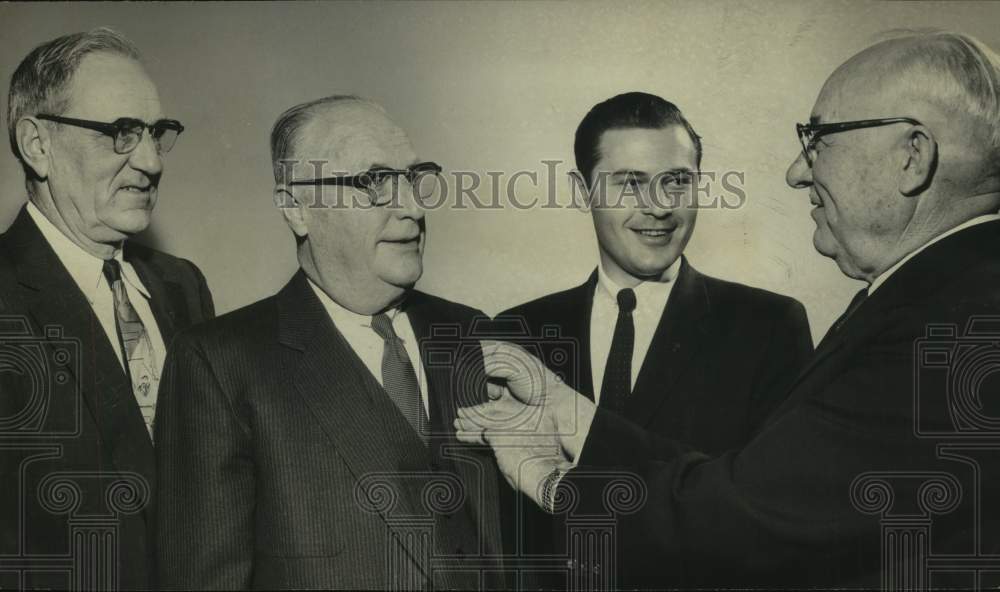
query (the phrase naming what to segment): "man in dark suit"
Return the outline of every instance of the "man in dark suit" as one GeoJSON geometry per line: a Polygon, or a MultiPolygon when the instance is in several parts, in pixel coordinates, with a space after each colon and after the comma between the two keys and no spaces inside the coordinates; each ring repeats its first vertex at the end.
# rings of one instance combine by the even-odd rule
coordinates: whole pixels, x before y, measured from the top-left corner
{"type": "MultiPolygon", "coordinates": [[[[697,212],[694,189],[701,159],[701,140],[675,105],[655,95],[633,92],[615,96],[593,107],[578,126],[575,143],[577,169],[572,178],[586,197],[585,208],[591,212],[599,247],[599,266],[584,284],[516,307],[502,314],[500,320],[524,323],[551,370],[563,376],[567,385],[600,405],[656,434],[677,439],[714,455],[743,445],[760,422],[781,402],[784,386],[796,375],[813,350],[804,308],[794,299],[702,275],[681,255],[694,230],[697,212]],[[547,351],[576,343],[575,355],[557,356],[547,351]],[[548,340],[546,330],[558,329],[548,340]]],[[[527,553],[565,553],[566,522],[548,520],[540,510],[527,510],[523,521],[527,553]]],[[[618,571],[624,588],[663,585],[662,566],[654,552],[623,557],[618,571]]],[[[601,447],[617,447],[616,440],[600,441],[601,447]]]]}
{"type": "MultiPolygon", "coordinates": [[[[1000,60],[989,48],[964,35],[941,33],[898,38],[870,47],[843,64],[823,86],[809,122],[798,127],[803,149],[786,174],[790,186],[810,190],[817,251],[834,259],[844,274],[869,283],[826,336],[782,403],[744,447],[722,454],[710,454],[597,407],[549,374],[532,382],[521,372],[506,372],[513,397],[476,410],[480,415],[516,411],[517,400],[542,405],[557,434],[567,422],[581,427],[575,434],[554,438],[566,453],[553,455],[518,486],[540,500],[569,494],[583,511],[599,511],[613,482],[630,484],[634,503],[617,519],[626,532],[640,532],[617,551],[626,555],[637,541],[650,545],[667,569],[690,560],[715,566],[683,584],[781,589],[876,587],[891,589],[955,586],[972,589],[995,588],[999,538],[996,500],[1000,498],[995,363],[1000,291],[1000,179],[996,167],[1000,153],[1000,60]]],[[[518,464],[517,450],[497,446],[495,452],[505,473],[518,464]]],[[[459,439],[478,440],[484,436],[468,414],[459,439]]],[[[506,438],[487,435],[486,439],[500,445],[506,438]]]]}
{"type": "MultiPolygon", "coordinates": [[[[424,217],[421,201],[438,195],[437,164],[419,161],[405,134],[378,105],[355,97],[336,95],[294,107],[280,116],[271,133],[277,200],[297,240],[300,269],[277,294],[179,335],[168,360],[156,434],[160,490],[158,555],[160,582],[166,588],[478,589],[504,586],[494,560],[500,549],[496,467],[487,450],[457,444],[451,424],[457,409],[456,385],[467,387],[483,375],[480,349],[463,349],[478,311],[412,289],[422,272],[424,217]]],[[[465,400],[485,400],[484,381],[465,400]]]]}
{"type": "Polygon", "coordinates": [[[0,300],[4,326],[0,344],[8,361],[0,375],[0,535],[0,556],[13,562],[1,568],[0,586],[15,588],[151,588],[155,460],[151,436],[158,382],[166,348],[175,331],[213,316],[212,300],[203,276],[193,264],[127,240],[148,226],[163,171],[162,157],[183,128],[176,121],[164,119],[156,89],[140,63],[137,48],[113,30],[98,29],[55,39],[36,48],[22,61],[11,80],[8,120],[12,149],[24,167],[29,201],[0,240],[0,300]]]}

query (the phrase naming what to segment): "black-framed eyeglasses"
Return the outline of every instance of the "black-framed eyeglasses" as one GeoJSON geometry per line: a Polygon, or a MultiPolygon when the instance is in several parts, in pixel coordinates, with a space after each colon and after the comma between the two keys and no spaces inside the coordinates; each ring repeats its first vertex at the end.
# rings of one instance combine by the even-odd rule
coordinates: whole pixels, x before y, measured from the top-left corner
{"type": "Polygon", "coordinates": [[[100,132],[113,138],[115,152],[119,154],[127,154],[133,151],[141,141],[143,132],[148,129],[158,154],[163,154],[169,152],[184,127],[180,122],[170,119],[162,119],[150,124],[134,118],[120,118],[111,123],[72,118],[46,114],[39,114],[35,117],[57,123],[79,127],[100,132]]]}
{"type": "Polygon", "coordinates": [[[414,190],[414,196],[423,203],[440,191],[441,183],[440,174],[443,169],[438,163],[428,161],[415,164],[405,169],[395,169],[384,167],[374,167],[355,175],[344,175],[289,181],[288,186],[333,186],[350,187],[362,191],[369,197],[370,205],[383,206],[392,202],[396,194],[395,189],[398,185],[398,179],[403,176],[414,190]]]}
{"type": "Polygon", "coordinates": [[[829,123],[822,123],[796,124],[796,130],[801,143],[804,157],[808,165],[812,167],[816,154],[816,140],[825,135],[847,131],[901,123],[907,123],[913,125],[923,125],[919,121],[906,117],[888,118],[874,119],[829,123]]]}

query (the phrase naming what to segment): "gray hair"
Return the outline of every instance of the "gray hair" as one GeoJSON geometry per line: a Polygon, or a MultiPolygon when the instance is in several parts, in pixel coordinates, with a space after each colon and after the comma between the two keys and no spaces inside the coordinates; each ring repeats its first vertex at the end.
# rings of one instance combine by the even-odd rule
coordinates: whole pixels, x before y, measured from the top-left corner
{"type": "Polygon", "coordinates": [[[891,67],[901,80],[909,81],[911,93],[921,97],[947,112],[971,119],[974,129],[981,130],[983,140],[991,151],[994,159],[1000,156],[1000,57],[991,48],[972,36],[948,31],[928,31],[897,38],[904,43],[896,53],[891,67]]]}
{"type": "Polygon", "coordinates": [[[62,36],[36,47],[21,62],[12,76],[9,89],[7,118],[9,138],[13,153],[24,165],[16,140],[16,124],[22,117],[43,112],[59,115],[68,107],[68,98],[65,92],[82,59],[88,54],[96,52],[110,52],[137,60],[141,59],[140,52],[132,42],[113,29],[101,27],[89,31],[62,36]]]}
{"type": "Polygon", "coordinates": [[[333,95],[296,105],[288,109],[280,115],[272,128],[270,136],[270,144],[275,182],[281,184],[286,179],[290,160],[294,154],[294,149],[301,129],[316,113],[329,106],[341,103],[357,103],[369,106],[383,112],[385,111],[380,105],[368,99],[354,95],[333,95]]]}

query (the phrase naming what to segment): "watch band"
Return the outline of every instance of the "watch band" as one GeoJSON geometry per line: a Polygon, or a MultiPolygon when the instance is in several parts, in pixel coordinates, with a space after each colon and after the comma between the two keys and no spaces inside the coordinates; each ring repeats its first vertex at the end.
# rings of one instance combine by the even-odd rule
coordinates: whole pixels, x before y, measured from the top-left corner
{"type": "Polygon", "coordinates": [[[542,508],[547,512],[554,513],[555,494],[558,484],[565,472],[559,468],[555,468],[546,476],[542,484],[541,496],[542,500],[542,508]]]}

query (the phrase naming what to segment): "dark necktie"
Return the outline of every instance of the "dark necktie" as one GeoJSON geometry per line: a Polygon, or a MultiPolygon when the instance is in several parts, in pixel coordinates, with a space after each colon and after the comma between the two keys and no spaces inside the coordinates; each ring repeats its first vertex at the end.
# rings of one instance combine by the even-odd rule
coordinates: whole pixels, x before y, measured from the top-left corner
{"type": "Polygon", "coordinates": [[[123,356],[125,372],[131,383],[133,391],[148,431],[152,432],[159,378],[154,351],[148,334],[140,318],[129,300],[118,261],[112,259],[104,261],[103,272],[106,280],[112,291],[119,345],[123,356]]]}
{"type": "Polygon", "coordinates": [[[623,289],[617,293],[618,315],[601,387],[601,397],[598,405],[619,414],[623,413],[626,400],[631,391],[631,370],[635,333],[632,313],[636,306],[636,297],[632,289],[623,289]]]}
{"type": "Polygon", "coordinates": [[[384,340],[384,346],[381,366],[383,387],[394,403],[423,442],[427,443],[428,431],[427,420],[422,403],[418,379],[402,341],[395,332],[390,318],[383,312],[372,317],[372,329],[384,340]]]}
{"type": "Polygon", "coordinates": [[[868,289],[867,287],[858,291],[852,299],[844,313],[833,323],[827,333],[820,342],[820,346],[838,332],[839,332],[846,323],[868,296],[868,289]]]}

